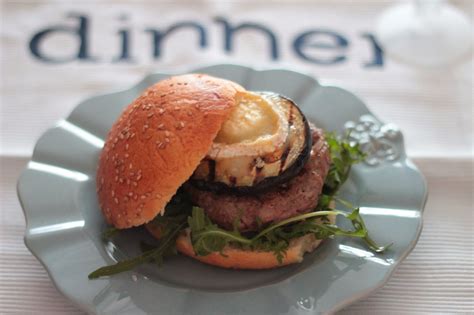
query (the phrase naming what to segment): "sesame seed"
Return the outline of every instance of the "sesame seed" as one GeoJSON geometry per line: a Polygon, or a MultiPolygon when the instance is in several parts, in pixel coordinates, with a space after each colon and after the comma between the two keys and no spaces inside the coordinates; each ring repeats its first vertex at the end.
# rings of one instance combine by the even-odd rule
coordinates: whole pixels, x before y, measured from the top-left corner
{"type": "Polygon", "coordinates": [[[123,183],[124,181],[121,177],[119,180],[119,183],[123,183]]]}
{"type": "Polygon", "coordinates": [[[146,116],[149,118],[151,118],[154,114],[155,113],[150,113],[146,116]]]}
{"type": "Polygon", "coordinates": [[[125,153],[124,157],[127,158],[129,157],[129,154],[125,153]]]}
{"type": "Polygon", "coordinates": [[[175,110],[179,110],[180,109],[179,106],[175,106],[174,108],[175,110]]]}
{"type": "Polygon", "coordinates": [[[119,202],[118,198],[114,198],[114,201],[117,205],[119,202]]]}
{"type": "Polygon", "coordinates": [[[137,200],[138,199],[138,195],[135,194],[133,197],[134,200],[137,200]]]}
{"type": "Polygon", "coordinates": [[[132,169],[133,166],[131,162],[129,165],[129,169],[132,169]]]}
{"type": "Polygon", "coordinates": [[[121,218],[121,214],[119,212],[117,215],[118,220],[119,219],[121,218]]]}
{"type": "Polygon", "coordinates": [[[132,185],[136,187],[138,185],[137,182],[133,181],[132,184],[132,185]]]}
{"type": "Polygon", "coordinates": [[[170,141],[170,139],[168,138],[166,138],[164,139],[166,143],[169,143],[170,141]]]}
{"type": "Polygon", "coordinates": [[[126,196],[122,199],[124,199],[124,202],[128,202],[129,200],[130,199],[126,196]]]}
{"type": "Polygon", "coordinates": [[[146,197],[147,196],[143,195],[140,197],[142,200],[146,199],[146,197]]]}
{"type": "Polygon", "coordinates": [[[127,185],[130,185],[130,179],[127,179],[126,182],[127,185]]]}
{"type": "Polygon", "coordinates": [[[113,189],[111,192],[111,196],[114,197],[115,196],[115,192],[113,189]]]}
{"type": "Polygon", "coordinates": [[[133,197],[133,192],[129,192],[128,195],[129,197],[133,197]]]}
{"type": "Polygon", "coordinates": [[[120,133],[119,137],[121,138],[119,139],[124,139],[124,134],[120,133]]]}
{"type": "Polygon", "coordinates": [[[166,144],[164,143],[159,143],[158,146],[159,149],[164,149],[166,146],[166,144]]]}
{"type": "Polygon", "coordinates": [[[166,130],[165,132],[165,136],[168,137],[170,136],[170,132],[166,130]]]}
{"type": "Polygon", "coordinates": [[[164,124],[162,123],[158,125],[158,129],[161,130],[165,129],[164,128],[164,124]]]}
{"type": "Polygon", "coordinates": [[[137,181],[139,181],[142,177],[142,176],[140,173],[137,177],[137,181]]]}
{"type": "Polygon", "coordinates": [[[129,146],[128,142],[125,146],[125,149],[128,150],[129,146]]]}
{"type": "Polygon", "coordinates": [[[117,143],[118,142],[118,138],[117,137],[114,139],[114,143],[117,143]]]}
{"type": "Polygon", "coordinates": [[[159,110],[159,114],[162,115],[165,113],[165,109],[161,108],[159,110]]]}
{"type": "Polygon", "coordinates": [[[101,184],[104,184],[104,177],[102,177],[100,181],[101,184]]]}
{"type": "Polygon", "coordinates": [[[110,213],[110,209],[108,208],[106,208],[105,212],[108,213],[110,213]]]}
{"type": "Polygon", "coordinates": [[[192,116],[194,114],[190,111],[188,111],[187,114],[188,116],[192,116]]]}
{"type": "Polygon", "coordinates": [[[181,122],[177,123],[176,127],[178,130],[183,129],[185,125],[184,122],[180,121],[181,122]]]}

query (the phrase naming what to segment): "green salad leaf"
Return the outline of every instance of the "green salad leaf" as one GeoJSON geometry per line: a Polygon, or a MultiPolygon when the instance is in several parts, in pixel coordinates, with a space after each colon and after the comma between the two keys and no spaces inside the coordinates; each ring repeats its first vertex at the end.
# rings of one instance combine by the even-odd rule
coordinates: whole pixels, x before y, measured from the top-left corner
{"type": "MultiPolygon", "coordinates": [[[[89,274],[89,279],[95,279],[100,277],[113,275],[119,273],[130,270],[141,264],[149,262],[154,262],[160,265],[165,257],[176,253],[175,242],[180,232],[186,227],[188,215],[192,209],[192,205],[187,195],[181,191],[178,192],[167,205],[165,209],[166,216],[157,215],[151,223],[160,229],[162,236],[158,246],[154,246],[149,244],[141,243],[142,254],[134,258],[123,260],[112,265],[102,267],[89,274]]],[[[110,228],[105,231],[102,236],[106,240],[111,240],[120,230],[114,228],[110,228]]]]}
{"type": "Polygon", "coordinates": [[[333,133],[326,133],[325,137],[330,149],[331,157],[331,165],[323,187],[323,193],[330,196],[334,196],[347,179],[349,176],[352,165],[360,162],[365,159],[366,155],[360,148],[359,144],[350,142],[349,139],[349,134],[347,134],[342,138],[337,136],[333,133]]]}
{"type": "Polygon", "coordinates": [[[342,236],[358,238],[364,240],[368,247],[372,250],[379,253],[385,251],[389,246],[378,246],[369,236],[368,231],[362,218],[357,207],[350,212],[332,209],[311,212],[293,217],[270,225],[259,233],[253,236],[247,237],[241,234],[237,231],[231,231],[225,230],[212,223],[202,208],[194,207],[192,214],[188,219],[189,226],[191,230],[192,241],[195,252],[198,255],[204,256],[214,252],[222,252],[227,245],[244,248],[255,249],[274,252],[277,259],[281,262],[289,246],[292,239],[311,233],[318,239],[325,239],[337,236],[342,236]],[[331,215],[336,216],[341,216],[347,219],[352,223],[353,230],[346,230],[329,223],[327,217],[331,215]]]}
{"type": "Polygon", "coordinates": [[[174,248],[176,239],[181,229],[185,227],[185,221],[179,225],[170,233],[162,238],[159,246],[155,248],[148,250],[141,255],[131,259],[124,260],[108,266],[102,267],[89,274],[88,279],[94,279],[105,276],[109,276],[123,272],[128,271],[144,263],[156,261],[155,262],[161,263],[165,254],[169,252],[171,248],[174,248]]]}

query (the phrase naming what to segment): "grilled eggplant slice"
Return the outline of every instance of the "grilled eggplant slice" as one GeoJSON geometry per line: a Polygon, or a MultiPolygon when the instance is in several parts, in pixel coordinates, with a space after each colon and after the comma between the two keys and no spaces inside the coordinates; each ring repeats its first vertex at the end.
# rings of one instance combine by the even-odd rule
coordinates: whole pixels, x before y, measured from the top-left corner
{"type": "Polygon", "coordinates": [[[312,140],[309,124],[300,110],[292,100],[278,94],[269,92],[246,92],[239,96],[239,104],[221,130],[211,150],[196,170],[190,181],[194,185],[200,189],[218,192],[243,194],[258,193],[284,183],[297,175],[306,163],[310,155],[312,140]]]}

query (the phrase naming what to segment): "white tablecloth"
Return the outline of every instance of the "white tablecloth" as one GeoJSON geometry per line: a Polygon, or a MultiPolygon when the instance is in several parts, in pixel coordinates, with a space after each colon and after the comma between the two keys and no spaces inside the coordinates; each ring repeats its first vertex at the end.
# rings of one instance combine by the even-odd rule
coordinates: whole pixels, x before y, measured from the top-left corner
{"type": "MultiPolygon", "coordinates": [[[[0,313],[81,313],[55,289],[41,265],[27,250],[23,244],[24,220],[15,192],[17,177],[31,155],[35,141],[46,129],[69,113],[79,101],[95,94],[128,87],[149,72],[181,69],[205,63],[235,62],[264,67],[287,66],[310,73],[326,82],[338,84],[358,94],[383,121],[396,123],[405,134],[407,151],[427,178],[430,193],[425,212],[425,224],[419,243],[385,286],[377,292],[345,309],[340,313],[359,314],[390,312],[398,314],[419,313],[474,313],[473,212],[473,77],[472,59],[454,68],[427,72],[397,64],[385,57],[383,64],[375,62],[376,51],[367,34],[373,34],[375,17],[392,1],[223,1],[169,2],[144,0],[131,2],[117,1],[1,1],[0,52],[1,56],[0,167],[0,313]],[[215,20],[222,16],[232,27],[242,23],[258,23],[266,29],[237,31],[229,43],[231,51],[226,52],[224,23],[215,20]],[[192,27],[178,29],[162,40],[159,53],[153,50],[150,28],[162,33],[177,22],[195,22],[192,27]],[[307,35],[305,44],[294,42],[306,32],[319,32],[318,37],[307,35]],[[272,56],[269,35],[273,33],[275,48],[272,56]],[[199,42],[198,26],[202,27],[204,42],[199,42]],[[123,36],[128,36],[127,50],[122,47],[123,36]],[[320,48],[322,44],[339,48],[320,48]]],[[[454,3],[472,17],[472,1],[467,0],[454,3]]]]}

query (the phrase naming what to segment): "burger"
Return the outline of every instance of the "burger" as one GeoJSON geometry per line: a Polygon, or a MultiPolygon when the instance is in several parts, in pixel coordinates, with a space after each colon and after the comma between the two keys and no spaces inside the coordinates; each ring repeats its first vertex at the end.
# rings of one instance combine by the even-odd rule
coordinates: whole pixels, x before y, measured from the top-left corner
{"type": "Polygon", "coordinates": [[[143,262],[162,261],[165,256],[176,251],[204,263],[220,267],[238,269],[268,269],[301,262],[305,253],[312,251],[325,239],[341,235],[362,238],[374,251],[383,251],[386,247],[379,247],[369,238],[365,225],[356,208],[351,212],[334,210],[334,202],[337,191],[347,178],[352,165],[365,157],[356,144],[324,132],[306,119],[303,113],[291,99],[273,92],[261,91],[249,91],[234,82],[202,74],[188,74],[168,78],[153,85],[126,107],[109,132],[99,159],[96,181],[99,204],[106,221],[115,231],[142,226],[158,239],[155,245],[145,250],[141,256],[109,266],[103,267],[90,274],[90,278],[109,275],[132,268],[143,262]],[[344,230],[334,224],[337,214],[352,222],[354,229],[344,230]]]}

